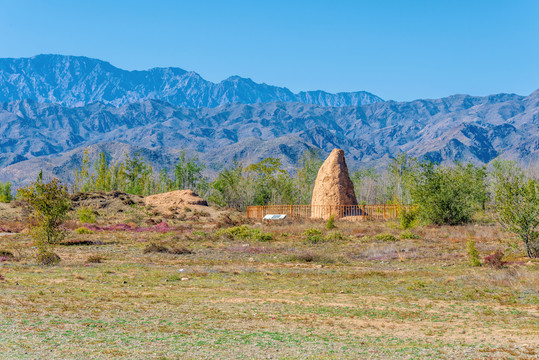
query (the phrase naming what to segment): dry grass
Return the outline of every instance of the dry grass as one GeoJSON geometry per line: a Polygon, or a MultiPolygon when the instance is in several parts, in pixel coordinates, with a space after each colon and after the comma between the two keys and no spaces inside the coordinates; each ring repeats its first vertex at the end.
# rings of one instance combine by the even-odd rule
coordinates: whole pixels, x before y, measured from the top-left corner
{"type": "Polygon", "coordinates": [[[160,234],[156,233],[105,232],[72,236],[71,241],[79,239],[92,242],[84,246],[59,246],[54,251],[63,259],[57,267],[36,266],[31,240],[25,235],[0,237],[0,248],[16,254],[17,260],[0,262],[0,328],[0,352],[5,358],[188,359],[259,359],[456,358],[538,358],[539,262],[525,258],[522,246],[510,247],[504,258],[507,263],[500,269],[485,267],[473,268],[468,265],[465,242],[472,237],[482,257],[498,250],[505,250],[515,241],[496,226],[426,227],[412,230],[420,239],[398,239],[401,230],[393,223],[360,223],[336,222],[339,238],[313,244],[305,241],[305,229],[316,228],[328,237],[324,222],[250,224],[261,231],[274,233],[274,241],[234,240],[212,235],[215,227],[190,222],[181,232],[160,234]],[[397,239],[391,242],[377,241],[374,236],[381,233],[392,233],[397,239]],[[165,250],[144,252],[149,247],[165,250]],[[181,256],[174,255],[174,249],[180,249],[181,256]]]}

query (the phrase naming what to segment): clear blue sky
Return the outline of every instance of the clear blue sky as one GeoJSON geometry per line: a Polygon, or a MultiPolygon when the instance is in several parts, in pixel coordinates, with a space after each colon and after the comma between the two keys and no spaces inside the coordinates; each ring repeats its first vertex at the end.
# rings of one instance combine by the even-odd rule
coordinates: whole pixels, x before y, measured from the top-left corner
{"type": "Polygon", "coordinates": [[[287,87],[294,91],[323,89],[329,92],[367,90],[385,99],[404,100],[441,97],[457,93],[483,95],[501,92],[511,92],[526,95],[539,87],[539,1],[455,0],[420,0],[318,1],[314,0],[232,1],[42,0],[0,0],[0,57],[27,57],[42,53],[81,55],[102,59],[124,69],[145,69],[158,66],[174,66],[197,72],[206,79],[217,82],[233,75],[249,77],[255,81],[287,87]]]}

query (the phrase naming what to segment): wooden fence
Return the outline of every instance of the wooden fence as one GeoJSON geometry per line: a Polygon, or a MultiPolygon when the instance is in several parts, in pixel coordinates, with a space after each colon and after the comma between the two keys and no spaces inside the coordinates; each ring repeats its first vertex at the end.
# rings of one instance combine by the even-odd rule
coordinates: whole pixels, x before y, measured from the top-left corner
{"type": "Polygon", "coordinates": [[[402,209],[408,209],[412,206],[406,205],[395,205],[382,204],[378,205],[282,205],[250,206],[247,207],[247,218],[261,219],[268,214],[285,214],[290,218],[316,218],[327,219],[332,215],[336,218],[353,221],[360,220],[387,220],[397,218],[399,213],[402,209]]]}

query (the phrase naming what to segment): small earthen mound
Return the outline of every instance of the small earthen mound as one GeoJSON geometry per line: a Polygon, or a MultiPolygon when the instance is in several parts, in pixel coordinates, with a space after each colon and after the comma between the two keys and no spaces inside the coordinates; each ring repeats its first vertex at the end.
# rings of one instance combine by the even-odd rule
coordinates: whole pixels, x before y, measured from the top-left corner
{"type": "Polygon", "coordinates": [[[337,205],[357,205],[357,200],[355,195],[353,183],[350,178],[344,155],[344,151],[340,149],[334,149],[324,162],[319,171],[315,183],[311,202],[312,208],[310,217],[327,219],[333,214],[338,216],[337,205]]]}
{"type": "Polygon", "coordinates": [[[175,191],[148,196],[144,198],[144,203],[150,206],[162,214],[172,213],[180,209],[184,209],[189,207],[208,206],[207,202],[191,190],[177,190],[175,191]]]}

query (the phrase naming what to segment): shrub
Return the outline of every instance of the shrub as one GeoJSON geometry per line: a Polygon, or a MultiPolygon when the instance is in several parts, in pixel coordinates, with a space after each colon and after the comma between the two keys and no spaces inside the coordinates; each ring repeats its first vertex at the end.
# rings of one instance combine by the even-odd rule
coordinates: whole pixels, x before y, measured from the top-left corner
{"type": "Polygon", "coordinates": [[[484,261],[485,265],[486,265],[499,269],[503,267],[504,263],[502,260],[504,253],[501,251],[497,251],[489,255],[484,257],[484,261]]]}
{"type": "Polygon", "coordinates": [[[390,242],[394,242],[398,240],[395,236],[389,233],[381,233],[374,236],[374,239],[378,241],[390,242]]]}
{"type": "Polygon", "coordinates": [[[404,231],[399,235],[400,239],[419,239],[419,235],[415,234],[408,230],[404,231]]]}
{"type": "Polygon", "coordinates": [[[332,229],[336,228],[335,221],[335,216],[333,215],[331,215],[328,220],[326,226],[326,227],[328,230],[332,230],[332,229]]]}
{"type": "Polygon", "coordinates": [[[503,161],[495,161],[493,165],[494,167],[494,179],[495,205],[498,221],[505,229],[519,236],[526,246],[526,250],[528,257],[539,257],[539,181],[532,179],[526,179],[522,171],[515,162],[503,161]]]}
{"type": "Polygon", "coordinates": [[[411,194],[415,204],[419,205],[421,218],[431,223],[438,224],[457,225],[470,222],[474,213],[483,207],[488,198],[485,181],[486,177],[486,168],[478,168],[471,164],[464,165],[458,164],[454,167],[440,166],[436,167],[431,163],[423,163],[420,170],[416,175],[411,194]]]}
{"type": "Polygon", "coordinates": [[[95,213],[91,208],[87,207],[82,207],[77,210],[77,212],[78,218],[81,223],[95,223],[96,219],[95,213]]]}
{"type": "Polygon", "coordinates": [[[48,183],[42,182],[42,175],[41,172],[37,180],[27,187],[19,189],[19,193],[21,197],[28,205],[31,209],[30,215],[31,223],[33,227],[32,234],[34,241],[39,250],[38,261],[48,265],[53,265],[59,261],[59,257],[53,253],[50,247],[60,242],[64,238],[66,233],[65,229],[61,226],[65,220],[71,204],[66,187],[62,185],[58,179],[54,179],[48,183]]]}
{"type": "Polygon", "coordinates": [[[403,208],[399,209],[399,220],[401,227],[405,230],[410,229],[416,226],[418,218],[418,214],[419,212],[417,207],[413,207],[411,208],[407,208],[409,209],[403,208]]]}
{"type": "Polygon", "coordinates": [[[37,258],[38,263],[45,265],[54,265],[58,264],[61,260],[61,259],[58,255],[53,252],[49,250],[50,251],[39,251],[37,258]]]}
{"type": "Polygon", "coordinates": [[[265,233],[257,229],[252,229],[245,225],[228,228],[217,231],[216,235],[225,237],[231,240],[242,240],[265,241],[269,241],[273,240],[273,235],[270,233],[265,233]]]}
{"type": "Polygon", "coordinates": [[[467,243],[467,250],[469,257],[470,265],[474,267],[481,266],[481,263],[479,258],[479,254],[475,246],[475,243],[473,239],[470,239],[467,243]]]}
{"type": "Polygon", "coordinates": [[[95,232],[85,227],[81,227],[74,230],[78,234],[92,234],[95,232]]]}
{"type": "Polygon", "coordinates": [[[87,258],[86,263],[101,263],[104,259],[101,255],[97,255],[93,254],[95,255],[91,255],[87,258]]]}
{"type": "Polygon", "coordinates": [[[326,240],[333,241],[338,241],[345,240],[346,238],[341,232],[337,231],[332,231],[334,232],[329,232],[326,236],[326,240]]]}
{"type": "Polygon", "coordinates": [[[312,244],[315,244],[323,242],[326,240],[323,235],[323,233],[319,230],[315,228],[310,228],[305,231],[304,234],[306,237],[306,241],[312,244]]]}

